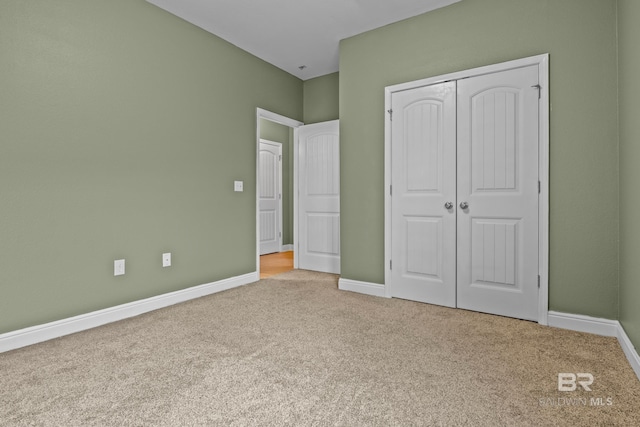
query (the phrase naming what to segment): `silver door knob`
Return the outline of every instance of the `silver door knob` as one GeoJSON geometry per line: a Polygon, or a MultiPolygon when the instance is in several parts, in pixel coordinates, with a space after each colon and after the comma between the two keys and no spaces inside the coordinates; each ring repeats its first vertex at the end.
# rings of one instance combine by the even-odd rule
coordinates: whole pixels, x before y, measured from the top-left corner
{"type": "Polygon", "coordinates": [[[467,202],[461,202],[460,204],[460,208],[464,210],[468,209],[469,206],[467,202]]]}
{"type": "Polygon", "coordinates": [[[446,202],[444,205],[444,207],[448,210],[449,210],[453,208],[453,203],[451,202],[446,202]]]}

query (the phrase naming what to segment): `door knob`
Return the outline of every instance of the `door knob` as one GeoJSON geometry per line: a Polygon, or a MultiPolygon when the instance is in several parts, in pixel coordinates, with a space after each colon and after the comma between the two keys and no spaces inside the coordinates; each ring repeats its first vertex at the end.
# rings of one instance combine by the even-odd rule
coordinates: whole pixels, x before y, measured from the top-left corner
{"type": "Polygon", "coordinates": [[[460,208],[464,210],[468,209],[469,206],[467,202],[461,202],[460,204],[460,208]]]}
{"type": "Polygon", "coordinates": [[[453,208],[453,203],[451,202],[446,202],[444,205],[445,209],[449,210],[453,208]]]}

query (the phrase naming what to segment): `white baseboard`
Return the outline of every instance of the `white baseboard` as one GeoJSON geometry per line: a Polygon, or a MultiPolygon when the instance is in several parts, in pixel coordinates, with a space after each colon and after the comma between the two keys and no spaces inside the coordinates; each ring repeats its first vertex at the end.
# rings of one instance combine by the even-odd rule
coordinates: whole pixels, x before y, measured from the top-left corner
{"type": "Polygon", "coordinates": [[[152,297],[72,317],[3,334],[0,334],[0,353],[34,344],[103,325],[197,298],[237,287],[258,281],[260,276],[255,272],[247,274],[152,297]]]}
{"type": "Polygon", "coordinates": [[[292,251],[294,250],[293,245],[294,244],[285,244],[287,245],[282,245],[281,250],[281,252],[285,252],[292,251]]]}
{"type": "Polygon", "coordinates": [[[617,337],[619,323],[614,320],[600,318],[596,318],[588,316],[550,311],[548,313],[548,326],[582,332],[590,333],[604,336],[617,337]]]}
{"type": "Polygon", "coordinates": [[[633,344],[627,335],[624,329],[620,323],[617,337],[620,344],[631,366],[635,372],[640,380],[640,357],[637,351],[633,344]]]}
{"type": "Polygon", "coordinates": [[[357,281],[353,280],[340,278],[338,284],[338,288],[341,290],[349,291],[363,294],[381,297],[386,297],[385,287],[384,285],[366,282],[357,281]]]}
{"type": "Polygon", "coordinates": [[[548,325],[554,327],[612,337],[616,337],[632,368],[640,381],[640,356],[619,321],[592,317],[588,316],[549,311],[548,316],[548,325]]]}

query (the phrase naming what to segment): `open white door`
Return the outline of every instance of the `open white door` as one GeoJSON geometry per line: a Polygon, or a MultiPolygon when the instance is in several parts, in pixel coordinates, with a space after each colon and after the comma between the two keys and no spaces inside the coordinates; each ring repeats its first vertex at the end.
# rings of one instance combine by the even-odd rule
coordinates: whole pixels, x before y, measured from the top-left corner
{"type": "Polygon", "coordinates": [[[260,229],[260,255],[277,252],[281,251],[282,233],[282,184],[281,180],[282,172],[282,144],[261,139],[259,153],[259,207],[260,229]]]}
{"type": "Polygon", "coordinates": [[[339,155],[339,120],[298,127],[297,133],[297,149],[298,153],[297,170],[298,206],[297,213],[298,223],[296,261],[297,268],[339,274],[340,270],[340,206],[339,155]]]}

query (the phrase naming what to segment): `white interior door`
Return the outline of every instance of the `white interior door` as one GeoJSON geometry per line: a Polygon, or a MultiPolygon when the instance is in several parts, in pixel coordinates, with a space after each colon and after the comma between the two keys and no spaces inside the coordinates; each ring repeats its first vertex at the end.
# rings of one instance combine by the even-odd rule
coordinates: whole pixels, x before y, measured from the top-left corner
{"type": "Polygon", "coordinates": [[[484,312],[531,320],[538,320],[538,200],[539,188],[538,165],[538,66],[531,66],[460,80],[458,84],[458,273],[457,299],[459,307],[484,312]],[[469,206],[465,209],[460,208],[463,203],[469,206]]]}
{"type": "Polygon", "coordinates": [[[260,229],[260,255],[277,252],[281,251],[282,235],[282,184],[281,180],[282,172],[282,144],[269,141],[261,140],[259,151],[259,207],[260,229]]]}
{"type": "Polygon", "coordinates": [[[538,65],[532,65],[448,82],[393,92],[391,96],[391,237],[390,296],[531,320],[538,320],[539,243],[538,222],[539,190],[539,86],[538,65]]]}
{"type": "Polygon", "coordinates": [[[393,283],[391,296],[453,307],[456,301],[456,82],[448,82],[393,94],[392,102],[393,117],[392,132],[392,169],[393,173],[392,200],[392,261],[391,276],[393,283]]]}
{"type": "Polygon", "coordinates": [[[340,219],[339,144],[339,120],[303,126],[298,129],[298,160],[297,164],[298,184],[298,224],[296,260],[298,268],[340,274],[340,219]]]}

